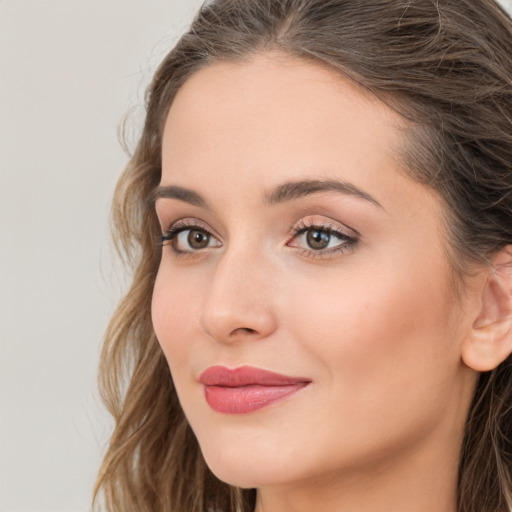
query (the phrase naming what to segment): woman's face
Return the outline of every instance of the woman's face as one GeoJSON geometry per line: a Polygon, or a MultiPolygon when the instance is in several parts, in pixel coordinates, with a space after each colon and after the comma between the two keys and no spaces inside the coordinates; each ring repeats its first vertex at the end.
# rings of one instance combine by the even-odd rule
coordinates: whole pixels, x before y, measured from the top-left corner
{"type": "Polygon", "coordinates": [[[461,361],[461,343],[470,327],[461,302],[454,299],[450,267],[447,260],[440,199],[399,170],[404,124],[396,113],[342,76],[317,65],[276,55],[265,55],[243,64],[215,63],[194,74],[180,90],[170,110],[163,139],[163,169],[156,207],[164,238],[161,263],[154,289],[152,312],[155,331],[167,359],[182,406],[209,465],[218,478],[243,487],[259,487],[369,471],[427,460],[456,464],[461,434],[475,379],[461,361]]]}

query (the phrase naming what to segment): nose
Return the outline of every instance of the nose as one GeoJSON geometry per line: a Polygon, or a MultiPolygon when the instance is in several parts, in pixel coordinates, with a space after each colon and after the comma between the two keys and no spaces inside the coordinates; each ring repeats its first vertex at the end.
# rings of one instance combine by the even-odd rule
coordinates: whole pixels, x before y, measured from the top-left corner
{"type": "Polygon", "coordinates": [[[245,254],[246,250],[227,252],[216,262],[200,314],[200,328],[218,343],[232,343],[244,340],[262,340],[271,335],[277,329],[277,320],[273,306],[273,293],[269,269],[269,265],[265,263],[264,258],[245,254]]]}

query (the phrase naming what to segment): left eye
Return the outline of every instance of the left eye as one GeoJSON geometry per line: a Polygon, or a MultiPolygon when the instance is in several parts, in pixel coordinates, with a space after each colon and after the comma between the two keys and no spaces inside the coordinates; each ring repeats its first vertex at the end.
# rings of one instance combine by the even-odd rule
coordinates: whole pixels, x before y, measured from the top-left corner
{"type": "Polygon", "coordinates": [[[311,251],[318,252],[334,249],[338,249],[345,248],[354,243],[354,239],[344,233],[328,228],[311,226],[311,227],[302,229],[298,232],[293,241],[292,246],[298,246],[311,251]]]}

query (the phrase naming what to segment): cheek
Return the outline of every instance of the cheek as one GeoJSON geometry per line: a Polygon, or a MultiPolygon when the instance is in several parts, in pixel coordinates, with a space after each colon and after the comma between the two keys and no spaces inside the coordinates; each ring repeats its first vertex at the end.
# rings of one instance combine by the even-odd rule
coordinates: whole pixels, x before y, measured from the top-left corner
{"type": "Polygon", "coordinates": [[[172,377],[175,389],[186,416],[190,418],[191,414],[201,397],[197,392],[191,369],[191,364],[201,365],[202,363],[198,355],[203,353],[197,345],[198,337],[196,320],[199,314],[198,285],[178,272],[172,272],[163,264],[158,273],[153,290],[151,313],[154,331],[168,364],[172,377]]]}
{"type": "Polygon", "coordinates": [[[152,321],[156,336],[171,367],[178,367],[187,359],[188,347],[190,347],[190,339],[193,333],[193,318],[197,318],[198,312],[198,302],[197,292],[194,292],[195,287],[180,281],[179,275],[173,276],[162,266],[158,273],[154,286],[151,309],[152,321]]]}
{"type": "Polygon", "coordinates": [[[329,370],[329,378],[353,390],[358,389],[371,395],[388,386],[427,388],[427,381],[433,381],[444,373],[457,371],[460,359],[457,328],[460,310],[440,283],[446,283],[446,271],[433,265],[418,270],[415,263],[400,262],[395,258],[387,264],[383,259],[376,265],[370,265],[364,270],[344,271],[344,276],[333,280],[329,276],[311,283],[302,282],[301,293],[296,290],[289,296],[290,310],[295,312],[296,330],[309,356],[329,370]]]}
{"type": "MultiPolygon", "coordinates": [[[[330,279],[301,282],[300,290],[294,288],[285,300],[288,312],[294,318],[287,323],[294,326],[290,335],[299,343],[295,348],[312,371],[316,386],[311,425],[305,431],[317,431],[317,450],[335,466],[341,459],[354,460],[363,452],[367,454],[368,460],[389,448],[414,441],[434,430],[437,423],[450,424],[461,420],[465,403],[460,360],[458,324],[459,309],[440,286],[444,272],[433,275],[435,269],[424,272],[398,265],[385,265],[381,260],[378,274],[371,272],[348,273],[334,285],[330,279]]],[[[316,454],[312,451],[309,455],[315,460],[316,454]]]]}

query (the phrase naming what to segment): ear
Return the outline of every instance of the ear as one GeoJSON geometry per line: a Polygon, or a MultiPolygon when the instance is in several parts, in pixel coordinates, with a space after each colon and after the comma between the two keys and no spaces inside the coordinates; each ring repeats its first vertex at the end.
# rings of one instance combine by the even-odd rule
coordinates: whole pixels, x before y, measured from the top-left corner
{"type": "Polygon", "coordinates": [[[480,308],[473,323],[471,332],[464,342],[462,348],[462,358],[465,364],[474,370],[481,372],[489,371],[495,368],[512,353],[512,244],[505,247],[493,256],[491,260],[491,267],[486,271],[487,275],[481,290],[481,299],[480,308]]]}

